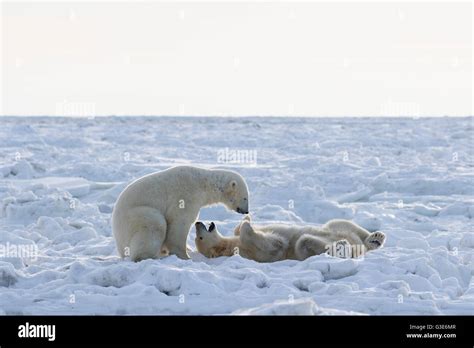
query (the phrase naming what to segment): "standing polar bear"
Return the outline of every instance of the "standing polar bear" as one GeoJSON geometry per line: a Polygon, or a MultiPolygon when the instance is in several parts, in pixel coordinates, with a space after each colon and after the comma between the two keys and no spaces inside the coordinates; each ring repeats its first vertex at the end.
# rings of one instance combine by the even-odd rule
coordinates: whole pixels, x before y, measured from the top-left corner
{"type": "Polygon", "coordinates": [[[326,253],[336,257],[348,258],[361,256],[367,252],[381,247],[385,240],[385,235],[381,232],[371,233],[351,221],[345,220],[332,220],[320,227],[310,226],[299,226],[279,224],[274,224],[252,227],[250,223],[250,217],[246,216],[244,220],[236,227],[232,237],[224,237],[217,230],[214,223],[210,223],[208,230],[202,222],[195,222],[196,234],[196,246],[199,252],[208,257],[230,256],[237,253],[246,258],[261,262],[272,262],[287,259],[303,260],[311,256],[326,253]]]}
{"type": "Polygon", "coordinates": [[[226,170],[211,170],[188,166],[178,166],[142,177],[128,185],[119,196],[114,208],[112,216],[112,228],[119,254],[123,257],[129,256],[133,262],[149,258],[158,258],[164,250],[183,259],[188,259],[186,240],[191,226],[197,218],[201,207],[222,203],[229,209],[242,214],[248,214],[248,187],[242,176],[237,173],[226,170]]]}

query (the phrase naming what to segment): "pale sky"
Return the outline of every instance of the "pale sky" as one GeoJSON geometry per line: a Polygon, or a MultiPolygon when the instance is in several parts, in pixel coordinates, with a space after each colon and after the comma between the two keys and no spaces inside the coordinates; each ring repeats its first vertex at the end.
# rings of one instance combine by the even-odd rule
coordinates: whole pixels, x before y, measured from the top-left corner
{"type": "Polygon", "coordinates": [[[464,116],[473,114],[473,14],[471,2],[384,2],[224,2],[130,2],[3,2],[1,18],[1,115],[68,115],[92,113],[96,115],[194,115],[396,116],[464,116]]]}

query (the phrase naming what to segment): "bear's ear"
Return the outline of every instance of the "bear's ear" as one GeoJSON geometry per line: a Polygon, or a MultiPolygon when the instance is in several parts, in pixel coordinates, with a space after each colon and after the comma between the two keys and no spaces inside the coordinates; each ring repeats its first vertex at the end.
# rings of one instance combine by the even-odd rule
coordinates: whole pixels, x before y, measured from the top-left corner
{"type": "Polygon", "coordinates": [[[213,232],[215,228],[215,226],[214,222],[211,222],[210,226],[209,224],[209,229],[208,230],[209,232],[213,232]]]}
{"type": "Polygon", "coordinates": [[[231,191],[234,191],[235,190],[237,186],[237,182],[235,180],[231,180],[233,181],[230,181],[229,186],[228,186],[231,191]]]}

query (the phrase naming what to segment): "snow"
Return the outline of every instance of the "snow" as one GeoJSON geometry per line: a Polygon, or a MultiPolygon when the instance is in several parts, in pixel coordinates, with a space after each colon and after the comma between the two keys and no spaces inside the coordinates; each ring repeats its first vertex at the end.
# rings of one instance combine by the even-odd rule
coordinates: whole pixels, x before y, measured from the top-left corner
{"type": "MultiPolygon", "coordinates": [[[[115,117],[88,119],[35,117],[13,118],[0,118],[0,314],[283,314],[351,315],[356,314],[474,314],[474,193],[473,118],[341,118],[337,119],[253,118],[211,118],[115,117]],[[255,221],[318,225],[334,218],[352,219],[371,231],[380,230],[388,235],[384,248],[371,252],[361,259],[338,259],[323,254],[301,262],[292,260],[263,264],[236,256],[208,259],[193,251],[191,260],[181,260],[174,256],[135,263],[118,258],[109,222],[114,203],[121,190],[134,178],[179,164],[235,169],[243,175],[249,184],[251,212],[255,221]],[[251,161],[222,163],[221,151],[252,151],[251,161]],[[18,258],[19,246],[30,252],[18,258]]],[[[222,234],[230,235],[242,216],[217,206],[202,209],[200,219],[215,222],[222,234]]],[[[194,229],[187,243],[194,249],[194,229]]]]}

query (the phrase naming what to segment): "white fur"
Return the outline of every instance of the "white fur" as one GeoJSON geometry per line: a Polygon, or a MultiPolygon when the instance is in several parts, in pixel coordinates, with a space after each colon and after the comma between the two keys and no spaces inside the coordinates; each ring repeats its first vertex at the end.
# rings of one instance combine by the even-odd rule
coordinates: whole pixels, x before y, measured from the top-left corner
{"type": "Polygon", "coordinates": [[[229,209],[244,213],[248,213],[248,188],[243,178],[237,173],[225,170],[211,170],[188,166],[178,166],[142,177],[128,185],[120,195],[114,207],[112,218],[112,227],[119,254],[123,257],[128,255],[134,261],[150,258],[157,258],[168,252],[184,259],[188,258],[186,240],[191,226],[198,216],[201,207],[219,203],[223,203],[229,209]]]}
{"type": "Polygon", "coordinates": [[[201,223],[196,223],[196,244],[198,251],[208,257],[227,256],[232,255],[237,248],[241,256],[261,262],[271,262],[286,259],[292,259],[303,260],[311,256],[326,253],[334,256],[346,258],[362,256],[365,252],[381,247],[385,240],[385,235],[381,232],[371,233],[351,221],[343,220],[332,220],[320,227],[277,224],[259,226],[250,224],[250,219],[248,215],[234,230],[235,237],[222,237],[215,227],[211,232],[201,223]]]}

